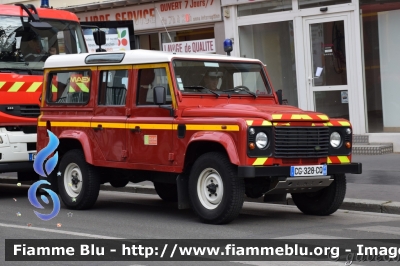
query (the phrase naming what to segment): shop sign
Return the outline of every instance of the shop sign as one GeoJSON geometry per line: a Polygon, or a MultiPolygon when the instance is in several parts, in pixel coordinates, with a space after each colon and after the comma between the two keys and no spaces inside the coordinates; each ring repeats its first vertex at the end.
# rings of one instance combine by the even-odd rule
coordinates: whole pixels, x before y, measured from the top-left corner
{"type": "MultiPolygon", "coordinates": [[[[120,51],[131,50],[130,44],[129,31],[128,27],[121,27],[119,28],[102,28],[100,29],[106,32],[106,44],[101,46],[101,48],[106,50],[107,52],[112,51],[120,51]]],[[[97,29],[84,29],[84,37],[88,47],[89,52],[95,52],[100,47],[95,44],[94,38],[92,32],[97,29]]]]}
{"type": "Polygon", "coordinates": [[[167,43],[163,43],[163,51],[171,52],[184,53],[214,53],[216,52],[215,45],[215,39],[202,39],[204,40],[199,40],[180,42],[167,43]]]}
{"type": "Polygon", "coordinates": [[[80,13],[76,14],[81,21],[110,21],[133,20],[135,31],[140,30],[168,27],[211,22],[222,21],[220,0],[186,0],[184,1],[173,1],[156,3],[144,5],[137,5],[111,9],[80,13]]]}
{"type": "Polygon", "coordinates": [[[156,3],[155,5],[160,14],[161,15],[156,14],[156,27],[172,26],[192,24],[211,22],[222,21],[220,0],[187,0],[185,1],[179,1],[165,2],[156,3]]]}

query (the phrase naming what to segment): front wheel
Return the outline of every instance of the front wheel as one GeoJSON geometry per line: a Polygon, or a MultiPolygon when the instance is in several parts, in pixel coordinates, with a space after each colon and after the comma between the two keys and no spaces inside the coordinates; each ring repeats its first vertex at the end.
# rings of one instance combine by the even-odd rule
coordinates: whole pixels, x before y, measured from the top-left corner
{"type": "Polygon", "coordinates": [[[301,211],[305,214],[322,216],[329,215],[337,211],[343,202],[345,197],[346,189],[346,178],[345,174],[338,174],[332,176],[334,180],[329,186],[325,188],[315,192],[305,193],[293,193],[292,196],[293,201],[300,211],[301,211]]]}
{"type": "Polygon", "coordinates": [[[230,222],[238,216],[243,205],[244,199],[245,186],[243,178],[237,177],[236,170],[229,160],[229,158],[224,154],[216,152],[210,152],[202,155],[197,159],[191,170],[189,178],[189,192],[191,203],[193,209],[203,222],[214,224],[222,224],[230,222]]]}
{"type": "Polygon", "coordinates": [[[70,150],[62,157],[59,168],[59,194],[64,204],[71,209],[87,209],[92,207],[95,203],[98,197],[100,188],[100,177],[95,167],[86,162],[84,154],[82,150],[70,150]]]}

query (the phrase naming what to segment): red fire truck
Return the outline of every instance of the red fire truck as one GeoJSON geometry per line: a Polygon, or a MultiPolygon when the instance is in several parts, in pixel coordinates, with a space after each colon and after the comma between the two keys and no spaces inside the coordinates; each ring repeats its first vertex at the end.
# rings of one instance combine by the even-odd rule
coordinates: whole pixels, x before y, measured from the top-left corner
{"type": "Polygon", "coordinates": [[[43,66],[48,57],[54,54],[74,54],[88,52],[78,19],[75,14],[66,11],[56,10],[43,6],[37,9],[32,5],[15,4],[17,5],[0,5],[0,131],[0,173],[7,172],[18,172],[19,180],[33,179],[34,175],[32,164],[36,154],[36,130],[37,118],[40,113],[39,104],[43,78],[43,66]]]}

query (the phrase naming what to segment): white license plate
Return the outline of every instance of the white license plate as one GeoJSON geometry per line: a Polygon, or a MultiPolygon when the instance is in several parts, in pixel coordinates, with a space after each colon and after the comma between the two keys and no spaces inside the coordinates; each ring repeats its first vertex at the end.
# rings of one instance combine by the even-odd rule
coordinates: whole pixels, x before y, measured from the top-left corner
{"type": "Polygon", "coordinates": [[[327,174],[327,165],[309,165],[307,166],[291,166],[290,171],[290,176],[326,176],[327,174]]]}
{"type": "Polygon", "coordinates": [[[34,161],[36,156],[36,153],[29,153],[29,161],[34,161]]]}

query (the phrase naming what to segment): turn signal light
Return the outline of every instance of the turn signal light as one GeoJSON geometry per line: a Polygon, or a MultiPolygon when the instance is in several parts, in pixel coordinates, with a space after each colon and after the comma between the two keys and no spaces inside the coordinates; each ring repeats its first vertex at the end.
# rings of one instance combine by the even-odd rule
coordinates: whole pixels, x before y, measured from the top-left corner
{"type": "Polygon", "coordinates": [[[351,148],[351,143],[350,142],[346,142],[345,144],[346,148],[349,148],[347,149],[351,148]]]}
{"type": "Polygon", "coordinates": [[[255,144],[253,143],[249,143],[249,148],[252,150],[256,149],[255,148],[255,144]]]}

